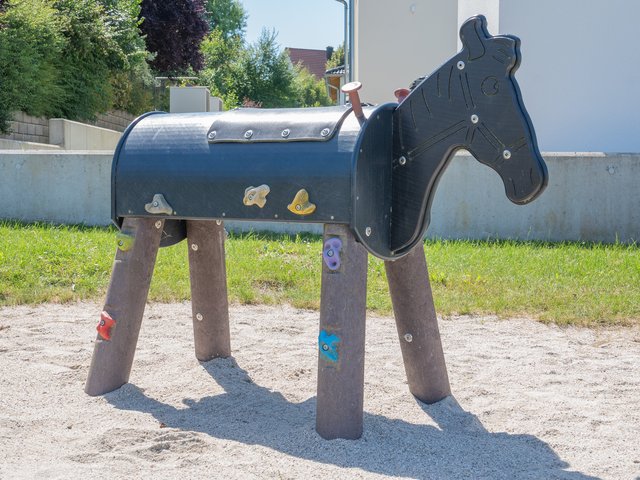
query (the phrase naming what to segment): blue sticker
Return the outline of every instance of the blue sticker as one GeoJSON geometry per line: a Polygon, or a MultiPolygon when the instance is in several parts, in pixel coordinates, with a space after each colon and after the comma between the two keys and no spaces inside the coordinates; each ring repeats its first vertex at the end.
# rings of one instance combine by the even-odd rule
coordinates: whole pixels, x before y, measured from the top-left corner
{"type": "Polygon", "coordinates": [[[325,330],[321,330],[319,337],[319,347],[321,356],[327,360],[334,363],[338,361],[338,352],[337,345],[340,341],[340,338],[336,335],[329,335],[325,330]]]}

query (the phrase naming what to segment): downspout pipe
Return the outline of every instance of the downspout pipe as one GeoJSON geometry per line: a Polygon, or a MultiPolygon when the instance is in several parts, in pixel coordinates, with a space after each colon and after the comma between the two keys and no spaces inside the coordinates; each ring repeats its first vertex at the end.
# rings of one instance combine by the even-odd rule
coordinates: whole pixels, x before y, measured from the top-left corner
{"type": "Polygon", "coordinates": [[[345,65],[345,83],[349,83],[353,81],[353,43],[354,39],[353,26],[354,22],[353,5],[353,0],[336,0],[344,6],[344,39],[345,65]]]}

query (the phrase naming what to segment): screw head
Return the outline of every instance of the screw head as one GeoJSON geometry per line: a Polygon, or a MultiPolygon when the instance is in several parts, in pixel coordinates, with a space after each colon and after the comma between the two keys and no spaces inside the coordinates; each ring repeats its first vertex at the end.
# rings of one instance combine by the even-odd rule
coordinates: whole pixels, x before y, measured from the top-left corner
{"type": "Polygon", "coordinates": [[[159,220],[155,222],[155,226],[158,230],[159,229],[162,227],[162,222],[159,220]]]}
{"type": "Polygon", "coordinates": [[[226,214],[224,211],[222,214],[222,217],[225,217],[226,215],[226,214]]]}
{"type": "Polygon", "coordinates": [[[158,207],[159,205],[160,204],[156,201],[154,201],[153,204],[154,207],[158,207]]]}
{"type": "Polygon", "coordinates": [[[203,319],[203,315],[200,313],[198,313],[196,314],[196,318],[198,321],[202,321],[203,319]]]}
{"type": "Polygon", "coordinates": [[[365,232],[365,234],[368,238],[372,233],[372,231],[371,227],[366,227],[365,232]]]}
{"type": "Polygon", "coordinates": [[[198,246],[198,245],[194,243],[194,244],[191,245],[191,249],[194,251],[197,251],[199,247],[198,246]]]}
{"type": "Polygon", "coordinates": [[[124,245],[124,241],[123,240],[119,240],[118,242],[118,246],[122,247],[124,245]]]}
{"type": "Polygon", "coordinates": [[[462,61],[458,61],[457,63],[457,67],[459,70],[463,70],[465,67],[465,63],[462,61]]]}
{"type": "Polygon", "coordinates": [[[334,253],[332,249],[329,249],[326,254],[328,258],[329,257],[333,257],[334,255],[334,253]]]}
{"type": "Polygon", "coordinates": [[[322,346],[322,350],[327,351],[329,350],[329,346],[327,344],[323,344],[322,346]]]}
{"type": "Polygon", "coordinates": [[[398,161],[400,165],[404,166],[406,164],[407,160],[405,156],[401,156],[398,161]]]}
{"type": "Polygon", "coordinates": [[[321,132],[321,136],[323,137],[327,137],[329,135],[330,131],[330,129],[328,128],[324,128],[321,132]]]}
{"type": "Polygon", "coordinates": [[[281,135],[283,138],[287,138],[290,134],[290,129],[284,129],[281,134],[281,135]]]}
{"type": "Polygon", "coordinates": [[[409,343],[411,343],[413,339],[413,338],[412,334],[408,333],[407,332],[404,336],[405,341],[409,343]]]}
{"type": "Polygon", "coordinates": [[[247,130],[244,135],[245,140],[246,139],[250,139],[253,135],[253,131],[251,130],[247,130]]]}
{"type": "Polygon", "coordinates": [[[295,207],[295,209],[299,211],[302,208],[300,204],[297,204],[295,207]]]}
{"type": "Polygon", "coordinates": [[[476,114],[472,114],[474,115],[471,115],[471,121],[473,124],[477,124],[479,120],[479,118],[476,114]]]}
{"type": "Polygon", "coordinates": [[[503,158],[507,160],[510,159],[512,154],[511,153],[509,150],[504,150],[503,153],[503,158]]]}
{"type": "Polygon", "coordinates": [[[210,131],[208,135],[208,139],[212,140],[216,138],[217,132],[215,131],[210,131]]]}

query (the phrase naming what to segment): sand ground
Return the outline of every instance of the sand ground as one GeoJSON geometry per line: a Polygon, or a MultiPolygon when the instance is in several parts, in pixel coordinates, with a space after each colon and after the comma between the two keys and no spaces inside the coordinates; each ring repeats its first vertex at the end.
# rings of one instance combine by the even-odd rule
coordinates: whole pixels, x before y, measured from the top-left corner
{"type": "Polygon", "coordinates": [[[231,307],[233,359],[222,359],[200,364],[194,357],[189,303],[148,305],[129,384],[110,394],[93,398],[83,393],[101,305],[81,304],[0,308],[0,478],[118,479],[193,478],[433,478],[640,479],[640,329],[583,329],[550,327],[527,319],[498,320],[490,317],[455,317],[439,321],[454,396],[433,405],[422,405],[408,393],[394,322],[390,318],[370,317],[367,324],[364,435],[359,441],[324,441],[314,431],[318,313],[283,306],[231,307]]]}

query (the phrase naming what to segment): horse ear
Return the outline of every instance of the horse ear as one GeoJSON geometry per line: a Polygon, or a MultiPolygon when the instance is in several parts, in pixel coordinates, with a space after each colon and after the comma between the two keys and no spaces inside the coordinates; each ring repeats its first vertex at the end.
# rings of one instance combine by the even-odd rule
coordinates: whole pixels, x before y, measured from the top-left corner
{"type": "Polygon", "coordinates": [[[468,59],[473,60],[482,57],[485,52],[484,41],[488,36],[486,32],[486,17],[479,15],[470,18],[461,26],[460,33],[461,42],[468,53],[468,59]]]}

